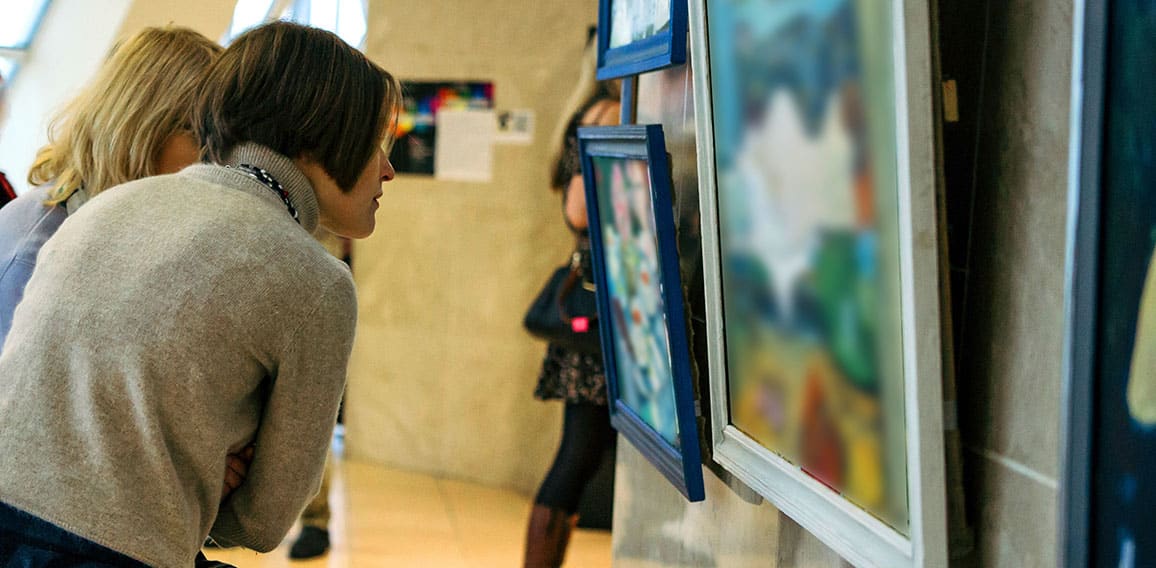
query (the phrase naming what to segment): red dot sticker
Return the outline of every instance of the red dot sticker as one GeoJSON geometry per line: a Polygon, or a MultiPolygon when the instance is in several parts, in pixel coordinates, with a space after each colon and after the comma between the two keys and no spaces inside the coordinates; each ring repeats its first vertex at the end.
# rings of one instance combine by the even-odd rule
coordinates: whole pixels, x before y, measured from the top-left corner
{"type": "Polygon", "coordinates": [[[589,331],[589,319],[586,317],[575,317],[571,321],[572,330],[577,333],[584,333],[589,331]]]}

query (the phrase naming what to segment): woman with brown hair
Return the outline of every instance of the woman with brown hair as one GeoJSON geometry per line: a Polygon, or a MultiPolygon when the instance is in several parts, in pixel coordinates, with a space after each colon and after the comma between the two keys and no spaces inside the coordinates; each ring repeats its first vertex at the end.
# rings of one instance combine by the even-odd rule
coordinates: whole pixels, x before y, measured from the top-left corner
{"type": "Polygon", "coordinates": [[[211,66],[194,106],[192,124],[205,161],[173,174],[141,179],[103,193],[70,217],[42,249],[0,360],[0,531],[0,565],[55,562],[102,566],[189,567],[208,534],[221,543],[267,552],[281,543],[307,501],[317,492],[344,384],[356,320],[356,295],[349,270],[312,238],[318,226],[354,239],[372,234],[382,183],[395,175],[383,151],[401,99],[396,79],[332,33],[283,21],[254,28],[236,39],[211,66]],[[222,501],[226,455],[254,446],[245,481],[222,501]]]}

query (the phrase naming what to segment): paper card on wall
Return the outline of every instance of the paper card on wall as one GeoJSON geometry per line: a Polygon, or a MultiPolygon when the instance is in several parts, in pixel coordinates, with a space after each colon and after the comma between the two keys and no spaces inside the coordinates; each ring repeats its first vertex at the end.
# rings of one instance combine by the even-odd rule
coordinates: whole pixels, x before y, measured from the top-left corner
{"type": "Polygon", "coordinates": [[[496,121],[494,112],[490,110],[441,110],[436,117],[436,126],[438,133],[435,144],[434,176],[438,179],[458,181],[487,182],[492,180],[493,147],[495,135],[496,121]]]}
{"type": "Polygon", "coordinates": [[[534,111],[530,109],[514,109],[496,112],[496,127],[495,144],[507,144],[528,145],[532,143],[535,123],[534,111]]]}

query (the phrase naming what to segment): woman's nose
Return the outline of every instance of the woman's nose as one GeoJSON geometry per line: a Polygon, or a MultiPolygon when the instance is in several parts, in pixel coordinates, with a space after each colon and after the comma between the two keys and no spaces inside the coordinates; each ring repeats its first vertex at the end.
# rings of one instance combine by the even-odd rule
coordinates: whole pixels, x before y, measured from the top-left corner
{"type": "Polygon", "coordinates": [[[383,157],[381,164],[380,178],[384,182],[390,181],[395,178],[396,173],[394,168],[388,158],[389,157],[383,157]]]}

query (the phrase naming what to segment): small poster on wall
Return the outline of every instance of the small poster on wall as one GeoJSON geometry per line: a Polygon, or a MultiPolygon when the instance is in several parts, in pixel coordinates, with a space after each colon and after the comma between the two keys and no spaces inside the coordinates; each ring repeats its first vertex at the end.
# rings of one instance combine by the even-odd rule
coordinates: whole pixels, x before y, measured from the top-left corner
{"type": "Polygon", "coordinates": [[[494,142],[498,144],[529,145],[533,142],[535,119],[534,111],[530,109],[513,109],[496,112],[496,130],[494,142]]]}
{"type": "Polygon", "coordinates": [[[399,116],[395,134],[396,139],[390,154],[390,160],[396,171],[401,174],[435,175],[437,139],[437,113],[442,110],[493,110],[493,88],[492,82],[442,81],[402,81],[404,97],[404,108],[399,116]]]}

